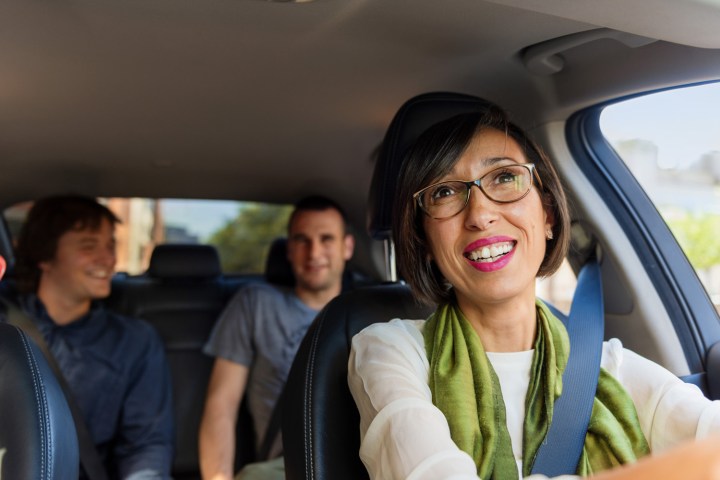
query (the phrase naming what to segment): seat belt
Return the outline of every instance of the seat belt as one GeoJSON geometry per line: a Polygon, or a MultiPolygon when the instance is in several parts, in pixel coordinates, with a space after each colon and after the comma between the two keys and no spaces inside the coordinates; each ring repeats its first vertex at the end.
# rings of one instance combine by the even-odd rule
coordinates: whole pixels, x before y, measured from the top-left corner
{"type": "Polygon", "coordinates": [[[42,352],[63,391],[67,403],[72,414],[77,434],[81,466],[90,480],[108,480],[107,473],[77,404],[73,394],[53,355],[49,350],[44,338],[34,322],[12,301],[0,296],[0,302],[6,306],[8,323],[20,328],[30,337],[42,352]]]}
{"type": "Polygon", "coordinates": [[[604,336],[604,313],[602,283],[600,269],[597,260],[593,258],[584,265],[580,272],[568,319],[562,314],[557,316],[565,322],[570,342],[570,355],[562,378],[563,386],[562,393],[555,403],[552,421],[545,439],[539,448],[533,464],[532,474],[541,474],[551,477],[575,474],[584,445],[597,387],[604,336]]]}
{"type": "Polygon", "coordinates": [[[282,408],[284,393],[284,389],[283,391],[277,400],[269,421],[263,441],[257,454],[257,461],[264,461],[271,460],[270,456],[271,450],[276,439],[280,433],[281,427],[282,408]]]}

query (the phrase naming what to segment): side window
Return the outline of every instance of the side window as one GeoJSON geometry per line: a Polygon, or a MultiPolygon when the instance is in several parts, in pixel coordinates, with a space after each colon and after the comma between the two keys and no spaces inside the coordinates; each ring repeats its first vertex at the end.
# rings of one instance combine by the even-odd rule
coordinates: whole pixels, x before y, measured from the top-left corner
{"type": "Polygon", "coordinates": [[[537,296],[551,304],[565,314],[569,314],[573,296],[577,283],[577,279],[568,261],[566,259],[556,273],[550,276],[538,279],[536,283],[536,292],[537,296]]]}
{"type": "Polygon", "coordinates": [[[720,312],[720,121],[717,116],[720,105],[720,84],[707,84],[661,92],[628,100],[606,107],[600,116],[600,126],[603,134],[633,174],[672,232],[708,293],[716,308],[720,312]]]}
{"type": "MultiPolygon", "coordinates": [[[[135,275],[147,270],[153,246],[163,243],[200,243],[214,245],[218,250],[224,273],[258,274],[263,272],[265,259],[273,238],[286,235],[286,226],[292,206],[247,202],[202,200],[128,198],[101,198],[100,201],[113,211],[121,222],[116,228],[117,252],[116,270],[135,275]]],[[[27,213],[32,205],[30,201],[7,208],[3,213],[12,235],[16,239],[27,213]]]]}

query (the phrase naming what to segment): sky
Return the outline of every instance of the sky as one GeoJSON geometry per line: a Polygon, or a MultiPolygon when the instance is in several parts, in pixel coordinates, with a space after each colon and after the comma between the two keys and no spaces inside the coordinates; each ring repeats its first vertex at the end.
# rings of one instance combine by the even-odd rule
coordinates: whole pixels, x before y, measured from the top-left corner
{"type": "Polygon", "coordinates": [[[240,202],[234,201],[192,200],[183,200],[170,199],[162,201],[162,209],[166,225],[175,226],[184,226],[189,233],[200,236],[201,240],[206,240],[209,234],[213,232],[237,215],[240,202]]]}
{"type": "Polygon", "coordinates": [[[613,142],[618,140],[641,139],[650,140],[658,146],[658,161],[660,166],[664,168],[682,167],[694,162],[704,154],[713,151],[720,151],[720,82],[689,88],[675,89],[626,101],[606,108],[601,117],[601,130],[613,142]]]}

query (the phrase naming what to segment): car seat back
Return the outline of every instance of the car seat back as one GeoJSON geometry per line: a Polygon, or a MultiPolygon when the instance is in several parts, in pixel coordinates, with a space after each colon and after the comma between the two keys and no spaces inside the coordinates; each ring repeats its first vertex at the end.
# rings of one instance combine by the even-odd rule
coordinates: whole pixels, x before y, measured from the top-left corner
{"type": "MultiPolygon", "coordinates": [[[[172,379],[175,426],[175,455],[172,470],[175,479],[199,477],[198,432],[204,406],[206,390],[214,360],[202,352],[204,344],[233,291],[228,289],[223,277],[218,253],[213,246],[193,244],[164,244],[154,247],[147,273],[142,276],[121,279],[113,284],[113,297],[110,306],[126,314],[143,319],[153,325],[163,340],[172,379]]],[[[254,433],[247,407],[243,405],[238,416],[236,451],[236,462],[239,467],[254,459],[254,433]]]]}
{"type": "Polygon", "coordinates": [[[79,472],[79,453],[75,426],[63,392],[39,349],[19,328],[0,322],[0,413],[0,478],[49,480],[58,479],[77,479],[79,472]]]}
{"type": "Polygon", "coordinates": [[[388,321],[392,318],[426,318],[433,309],[416,303],[406,285],[390,284],[355,289],[334,299],[320,312],[303,340],[291,369],[286,387],[282,421],[286,474],[288,480],[308,479],[323,480],[343,479],[348,480],[369,478],[358,456],[360,443],[359,430],[359,416],[347,385],[347,365],[352,337],[361,330],[372,323],[388,321]]]}

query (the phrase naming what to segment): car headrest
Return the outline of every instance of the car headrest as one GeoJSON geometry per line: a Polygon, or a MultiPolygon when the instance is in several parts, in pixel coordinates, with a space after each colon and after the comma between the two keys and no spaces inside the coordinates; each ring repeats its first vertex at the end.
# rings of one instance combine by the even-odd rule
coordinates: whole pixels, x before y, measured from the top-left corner
{"type": "Polygon", "coordinates": [[[291,265],[287,257],[287,239],[283,237],[279,237],[273,241],[268,252],[265,269],[265,278],[267,282],[279,285],[294,286],[295,280],[291,265]]]}
{"type": "Polygon", "coordinates": [[[374,239],[381,240],[391,238],[391,221],[393,198],[396,182],[403,180],[398,178],[400,166],[409,148],[425,130],[436,123],[459,114],[481,111],[492,103],[477,97],[464,94],[445,92],[432,92],[413,97],[402,105],[391,122],[381,146],[371,183],[368,201],[368,231],[374,239]]]}
{"type": "Polygon", "coordinates": [[[222,271],[220,264],[219,256],[215,247],[208,245],[186,244],[162,244],[156,246],[152,253],[148,270],[148,276],[167,279],[194,279],[213,278],[221,275],[222,271]]]}

